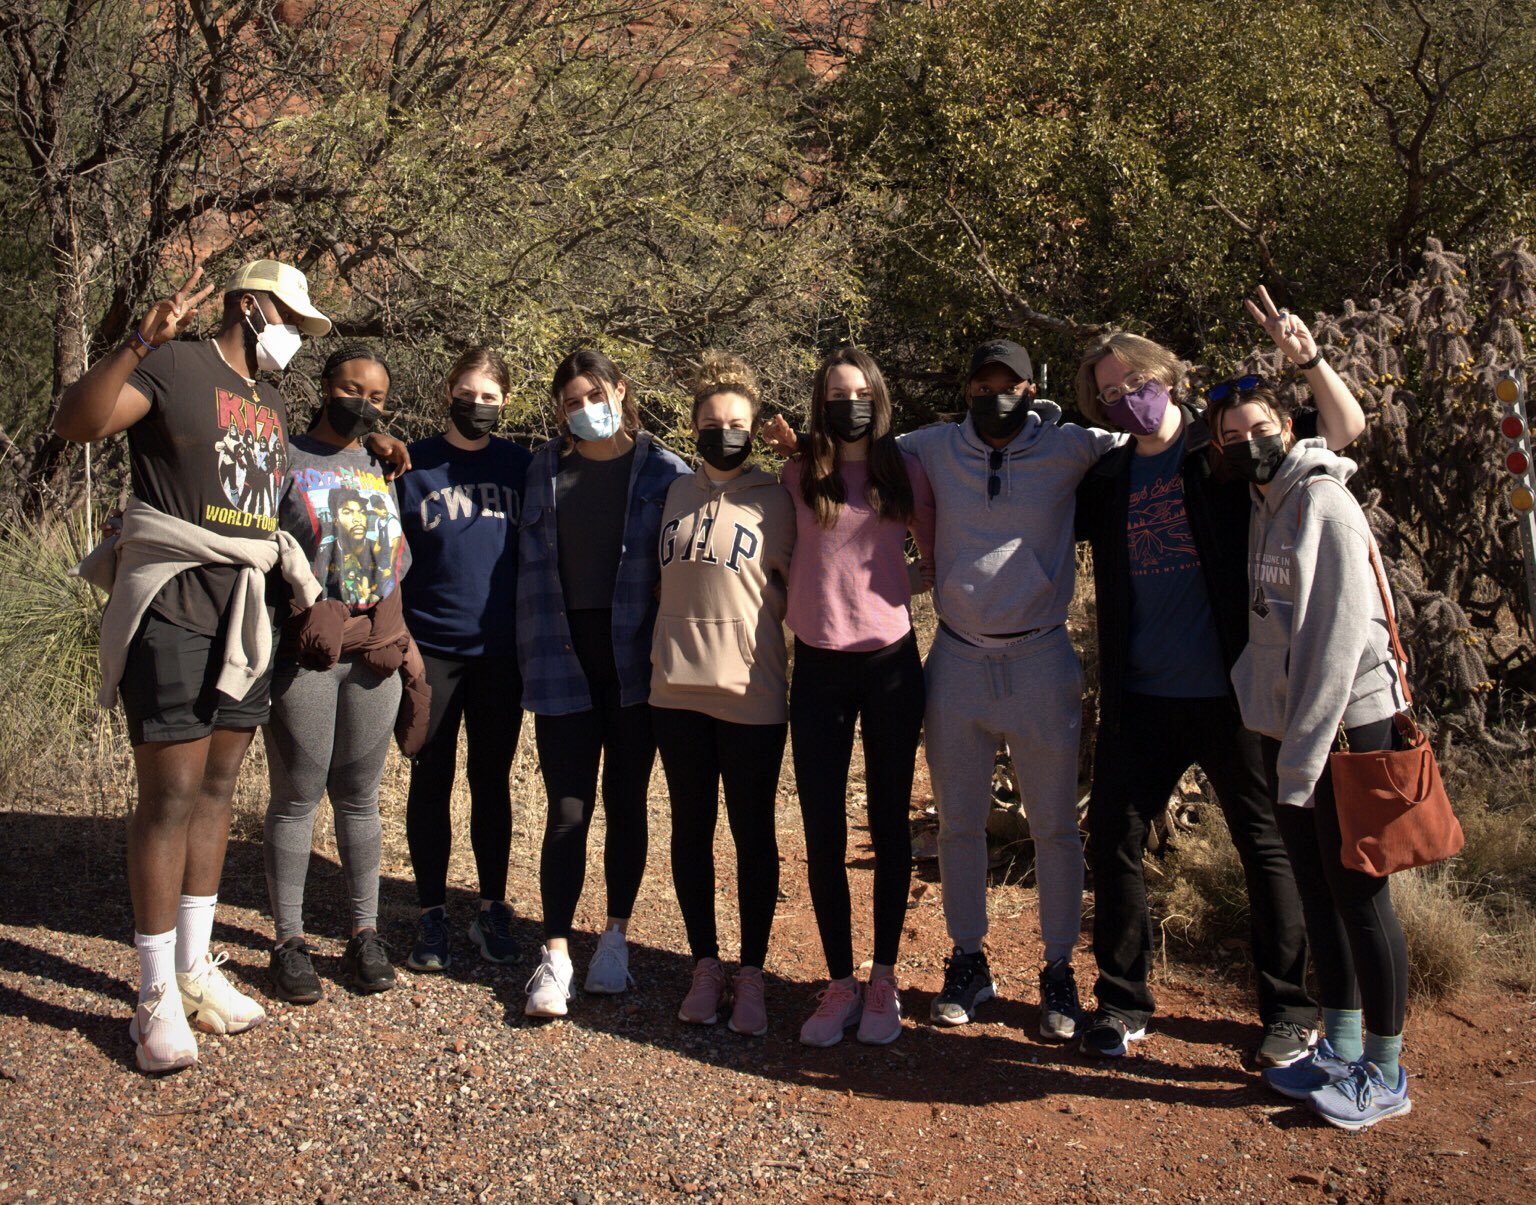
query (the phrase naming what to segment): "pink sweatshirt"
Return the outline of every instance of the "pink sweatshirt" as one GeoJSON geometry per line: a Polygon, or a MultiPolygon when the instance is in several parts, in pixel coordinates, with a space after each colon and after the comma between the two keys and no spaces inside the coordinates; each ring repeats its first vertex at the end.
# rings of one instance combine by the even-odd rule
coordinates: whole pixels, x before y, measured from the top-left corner
{"type": "MultiPolygon", "coordinates": [[[[800,491],[800,464],[792,459],[783,466],[781,482],[794,501],[797,535],[788,584],[787,625],[798,638],[813,647],[841,651],[871,651],[901,641],[911,629],[911,587],[905,554],[906,529],[899,521],[877,518],[866,499],[867,461],[844,461],[840,467],[847,498],[832,529],[822,527],[800,491]]],[[[915,457],[903,453],[915,500],[910,529],[924,558],[933,556],[934,498],[927,476],[915,457]]]]}

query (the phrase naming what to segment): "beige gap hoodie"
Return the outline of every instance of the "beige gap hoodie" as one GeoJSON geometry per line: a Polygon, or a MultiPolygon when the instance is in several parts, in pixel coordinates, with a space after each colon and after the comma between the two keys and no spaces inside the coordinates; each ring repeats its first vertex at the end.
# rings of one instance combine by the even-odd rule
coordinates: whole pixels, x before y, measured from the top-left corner
{"type": "Polygon", "coordinates": [[[702,467],[671,485],[665,500],[659,539],[660,597],[652,650],[651,706],[696,711],[733,724],[787,723],[787,659],[783,623],[787,600],[787,577],[797,529],[792,500],[773,475],[756,466],[720,485],[711,481],[702,467]]]}

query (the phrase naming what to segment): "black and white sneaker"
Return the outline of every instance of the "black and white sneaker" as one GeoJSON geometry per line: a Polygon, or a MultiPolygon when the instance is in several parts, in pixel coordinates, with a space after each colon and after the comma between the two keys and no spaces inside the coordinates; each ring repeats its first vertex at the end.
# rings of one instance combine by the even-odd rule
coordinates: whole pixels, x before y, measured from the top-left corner
{"type": "Polygon", "coordinates": [[[439,972],[447,970],[451,963],[451,937],[445,906],[437,906],[422,913],[420,917],[420,936],[407,960],[407,965],[416,971],[439,972]]]}
{"type": "Polygon", "coordinates": [[[1081,1037],[1081,1048],[1084,1053],[1107,1057],[1124,1057],[1128,1052],[1130,1042],[1144,1039],[1146,1035],[1145,1026],[1133,1030],[1120,1018],[1100,1008],[1093,1015],[1081,1037]]]}
{"type": "Polygon", "coordinates": [[[506,965],[518,961],[520,954],[511,927],[513,912],[505,902],[495,900],[488,907],[479,910],[471,924],[468,935],[478,948],[483,959],[496,964],[506,965]]]}
{"type": "Polygon", "coordinates": [[[1040,972],[1039,981],[1041,1016],[1039,1030],[1044,1039],[1059,1041],[1070,1041],[1076,1035],[1080,1012],[1079,998],[1072,966],[1068,958],[1060,958],[1049,963],[1040,972]]]}
{"type": "Polygon", "coordinates": [[[984,950],[966,954],[957,947],[945,961],[945,976],[942,990],[932,1003],[930,1012],[931,1020],[939,1024],[954,1026],[974,1021],[976,1005],[995,997],[995,987],[984,950]]]}
{"type": "Polygon", "coordinates": [[[321,998],[322,986],[311,959],[309,948],[302,936],[295,936],[279,944],[271,953],[269,967],[269,978],[275,995],[280,999],[290,1003],[305,1005],[314,1003],[321,998]]]}
{"type": "Polygon", "coordinates": [[[375,929],[365,929],[350,939],[342,957],[342,967],[354,989],[365,994],[381,992],[394,987],[396,983],[396,972],[389,960],[387,945],[375,929]]]}
{"type": "Polygon", "coordinates": [[[1266,1025],[1264,1039],[1256,1054],[1256,1062],[1260,1068],[1280,1068],[1289,1066],[1308,1057],[1317,1039],[1317,1031],[1312,1027],[1292,1021],[1276,1021],[1266,1025]]]}

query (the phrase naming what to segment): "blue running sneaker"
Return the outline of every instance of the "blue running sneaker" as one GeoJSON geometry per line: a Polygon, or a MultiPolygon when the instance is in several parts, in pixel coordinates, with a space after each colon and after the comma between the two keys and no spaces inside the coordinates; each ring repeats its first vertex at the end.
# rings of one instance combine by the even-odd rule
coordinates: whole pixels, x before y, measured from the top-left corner
{"type": "Polygon", "coordinates": [[[1389,1088],[1376,1065],[1363,1059],[1352,1064],[1345,1078],[1316,1092],[1308,1098],[1313,1110],[1325,1121],[1339,1128],[1354,1131],[1366,1128],[1385,1118],[1408,1113],[1412,1107],[1408,1096],[1406,1072],[1400,1067],[1397,1086],[1389,1088]]]}
{"type": "Polygon", "coordinates": [[[420,937],[407,960],[408,966],[417,971],[434,972],[446,971],[451,963],[450,931],[445,907],[439,906],[423,912],[420,918],[420,937]]]}
{"type": "Polygon", "coordinates": [[[505,902],[495,901],[487,908],[479,910],[469,929],[469,937],[479,949],[483,959],[492,963],[506,965],[517,961],[521,955],[511,931],[513,911],[505,902]]]}
{"type": "Polygon", "coordinates": [[[1277,1092],[1291,1099],[1306,1100],[1316,1092],[1337,1083],[1350,1075],[1351,1065],[1336,1054],[1326,1037],[1321,1037],[1306,1057],[1285,1066],[1267,1068],[1262,1072],[1266,1083],[1277,1092]]]}

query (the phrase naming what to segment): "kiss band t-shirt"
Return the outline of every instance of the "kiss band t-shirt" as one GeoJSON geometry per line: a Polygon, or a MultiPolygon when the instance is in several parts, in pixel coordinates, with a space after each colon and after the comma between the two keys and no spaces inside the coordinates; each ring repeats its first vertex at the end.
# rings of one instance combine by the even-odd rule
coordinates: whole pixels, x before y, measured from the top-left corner
{"type": "MultiPolygon", "coordinates": [[[[163,512],[226,537],[267,538],[277,529],[278,502],[287,465],[287,417],[283,400],[276,387],[252,385],[227,365],[211,341],[169,341],[146,357],[127,381],[150,401],[149,414],[128,429],[133,495],[163,512]]],[[[178,575],[161,590],[151,607],[161,618],[209,637],[216,634],[239,575],[238,567],[204,566],[178,575]]]]}

